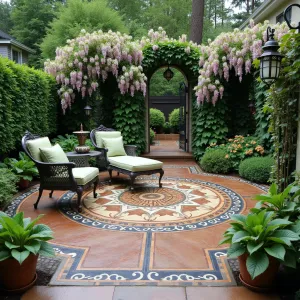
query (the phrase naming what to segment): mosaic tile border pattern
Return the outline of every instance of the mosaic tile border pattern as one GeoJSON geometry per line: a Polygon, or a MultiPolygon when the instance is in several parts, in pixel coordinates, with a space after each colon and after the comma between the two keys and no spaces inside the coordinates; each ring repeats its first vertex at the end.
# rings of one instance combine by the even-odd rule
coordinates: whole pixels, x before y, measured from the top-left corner
{"type": "Polygon", "coordinates": [[[149,259],[152,249],[150,249],[151,245],[152,233],[148,232],[146,239],[146,246],[144,255],[142,268],[126,270],[95,269],[82,268],[81,265],[85,255],[88,250],[84,248],[68,247],[61,245],[53,244],[56,254],[62,258],[62,262],[51,280],[49,285],[122,285],[133,286],[137,285],[158,286],[235,286],[236,283],[226,259],[227,249],[208,249],[205,254],[208,262],[211,267],[204,270],[173,270],[169,269],[163,270],[159,270],[151,269],[149,263],[149,259]]]}
{"type": "Polygon", "coordinates": [[[144,224],[140,226],[135,226],[129,223],[121,222],[110,223],[104,219],[100,221],[87,215],[85,215],[75,212],[70,205],[71,201],[75,194],[74,192],[66,192],[59,200],[60,211],[68,218],[80,224],[94,228],[117,231],[142,232],[176,232],[196,230],[213,226],[228,221],[231,215],[241,213],[245,207],[243,198],[232,190],[221,185],[194,179],[188,179],[169,177],[162,179],[164,180],[197,183],[223,193],[230,199],[230,205],[226,211],[218,215],[207,220],[202,220],[197,222],[185,224],[179,221],[178,224],[171,225],[171,223],[159,227],[154,224],[144,224]]]}

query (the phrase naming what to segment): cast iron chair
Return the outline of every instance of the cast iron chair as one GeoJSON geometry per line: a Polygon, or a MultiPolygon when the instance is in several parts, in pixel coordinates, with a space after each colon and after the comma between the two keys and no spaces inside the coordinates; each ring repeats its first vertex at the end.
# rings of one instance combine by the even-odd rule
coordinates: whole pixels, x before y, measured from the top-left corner
{"type": "Polygon", "coordinates": [[[82,171],[78,169],[86,169],[84,168],[75,168],[75,163],[71,162],[65,163],[49,163],[40,161],[34,158],[30,152],[27,146],[27,142],[31,140],[35,140],[40,138],[40,136],[32,134],[27,130],[22,139],[22,146],[25,152],[34,162],[39,172],[40,180],[39,194],[36,203],[33,205],[36,210],[44,189],[51,191],[48,197],[52,198],[53,190],[69,190],[73,191],[77,193],[77,205],[79,213],[82,209],[81,200],[83,190],[90,186],[93,182],[94,185],[93,192],[94,199],[97,197],[96,190],[99,180],[98,175],[83,184],[78,184],[73,174],[73,170],[82,171]]]}

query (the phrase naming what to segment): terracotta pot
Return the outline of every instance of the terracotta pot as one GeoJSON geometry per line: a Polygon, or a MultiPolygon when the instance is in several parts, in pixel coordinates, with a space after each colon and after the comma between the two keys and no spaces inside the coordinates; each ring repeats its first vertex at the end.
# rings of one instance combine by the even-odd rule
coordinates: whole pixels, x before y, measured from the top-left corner
{"type": "Polygon", "coordinates": [[[24,180],[26,179],[21,178],[18,184],[20,189],[25,189],[29,187],[30,183],[30,181],[28,180],[24,180]]]}
{"type": "Polygon", "coordinates": [[[15,290],[20,289],[26,286],[29,286],[34,280],[36,276],[36,270],[38,255],[30,254],[26,260],[20,265],[18,261],[12,258],[10,258],[0,262],[0,284],[7,290],[15,290]]]}
{"type": "Polygon", "coordinates": [[[277,274],[280,264],[279,260],[275,259],[274,257],[268,256],[269,261],[269,265],[265,272],[264,272],[258,276],[253,279],[251,277],[247,269],[246,265],[246,261],[249,255],[248,254],[244,254],[240,256],[239,255],[238,259],[240,267],[240,275],[241,279],[248,287],[250,286],[254,288],[263,288],[261,289],[269,288],[271,287],[277,274]]]}

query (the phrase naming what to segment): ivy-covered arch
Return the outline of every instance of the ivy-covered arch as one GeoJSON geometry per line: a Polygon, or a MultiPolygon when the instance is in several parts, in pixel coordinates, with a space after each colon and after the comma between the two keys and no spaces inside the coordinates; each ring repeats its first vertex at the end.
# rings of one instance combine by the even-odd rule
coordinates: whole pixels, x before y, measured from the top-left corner
{"type": "MultiPolygon", "coordinates": [[[[188,134],[187,136],[188,140],[187,151],[191,151],[191,145],[192,137],[190,127],[191,129],[191,119],[192,105],[194,96],[193,87],[195,86],[199,72],[199,61],[200,53],[199,49],[196,45],[186,41],[186,37],[184,36],[177,40],[171,40],[166,37],[159,41],[151,39],[143,48],[143,60],[142,62],[143,70],[148,79],[148,83],[150,83],[151,78],[157,70],[163,67],[173,67],[179,70],[184,76],[187,82],[188,92],[188,109],[187,126],[186,130],[188,134]]],[[[145,100],[146,114],[145,122],[146,126],[146,141],[150,141],[149,140],[149,99],[150,91],[149,93],[150,84],[148,84],[145,100]]],[[[150,151],[150,147],[149,142],[147,144],[147,150],[150,151]]],[[[161,29],[157,34],[162,34],[163,30],[161,29]]]]}

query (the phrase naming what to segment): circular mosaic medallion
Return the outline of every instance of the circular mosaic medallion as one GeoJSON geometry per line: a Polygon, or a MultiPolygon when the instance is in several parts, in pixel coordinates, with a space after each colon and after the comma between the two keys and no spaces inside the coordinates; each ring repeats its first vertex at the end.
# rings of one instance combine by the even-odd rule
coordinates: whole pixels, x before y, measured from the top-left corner
{"type": "Polygon", "coordinates": [[[136,180],[136,187],[134,191],[129,191],[127,186],[124,182],[110,185],[104,184],[97,190],[98,196],[94,199],[92,191],[83,196],[83,211],[79,214],[70,208],[70,201],[76,198],[75,194],[71,192],[66,193],[60,200],[59,207],[63,214],[75,221],[86,225],[104,229],[134,231],[170,231],[193,230],[221,223],[229,219],[232,214],[239,213],[243,210],[244,202],[240,196],[231,190],[219,185],[198,180],[178,179],[172,179],[168,178],[163,181],[163,188],[157,188],[158,180],[136,180]]]}

